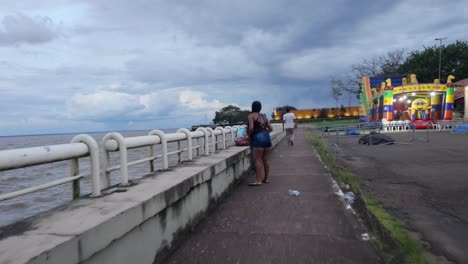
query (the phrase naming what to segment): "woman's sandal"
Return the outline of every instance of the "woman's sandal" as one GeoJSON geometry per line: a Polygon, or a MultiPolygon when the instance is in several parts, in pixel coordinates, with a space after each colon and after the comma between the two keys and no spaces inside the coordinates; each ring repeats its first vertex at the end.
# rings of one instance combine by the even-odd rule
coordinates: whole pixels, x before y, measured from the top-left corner
{"type": "Polygon", "coordinates": [[[260,186],[263,184],[261,183],[251,182],[253,183],[249,183],[248,186],[260,186]]]}

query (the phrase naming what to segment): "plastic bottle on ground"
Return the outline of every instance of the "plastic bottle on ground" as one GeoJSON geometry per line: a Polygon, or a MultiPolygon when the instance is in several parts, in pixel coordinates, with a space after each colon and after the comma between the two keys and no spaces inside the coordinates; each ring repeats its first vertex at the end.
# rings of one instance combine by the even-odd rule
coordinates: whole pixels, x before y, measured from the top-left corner
{"type": "Polygon", "coordinates": [[[356,199],[356,197],[354,193],[350,191],[350,192],[345,193],[344,195],[344,199],[350,204],[352,204],[356,199]]]}
{"type": "Polygon", "coordinates": [[[289,195],[294,196],[299,196],[300,194],[300,192],[296,190],[290,190],[292,189],[288,190],[289,195]]]}

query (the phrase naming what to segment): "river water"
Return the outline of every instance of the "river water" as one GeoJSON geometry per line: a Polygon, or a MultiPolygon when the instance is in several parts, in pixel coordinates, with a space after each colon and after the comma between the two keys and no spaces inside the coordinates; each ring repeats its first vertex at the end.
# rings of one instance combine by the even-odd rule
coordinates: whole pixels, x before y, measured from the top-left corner
{"type": "MultiPolygon", "coordinates": [[[[0,202],[0,228],[4,226],[39,213],[47,211],[72,200],[72,183],[58,186],[31,194],[0,202]]],[[[70,161],[62,161],[53,163],[13,170],[0,172],[0,194],[7,193],[49,182],[66,177],[70,175],[70,161]]],[[[3,150],[44,146],[69,143],[76,134],[59,134],[55,135],[44,135],[0,137],[0,151],[3,150]]],[[[149,163],[144,163],[135,166],[129,167],[129,180],[140,178],[149,173],[149,163]]],[[[140,148],[128,150],[128,160],[132,161],[147,157],[147,148],[140,148]]],[[[83,158],[79,160],[80,173],[89,174],[89,158],[83,158]]],[[[90,193],[90,182],[88,177],[80,181],[81,189],[81,195],[85,195],[90,193]]],[[[120,133],[125,137],[131,137],[147,135],[149,131],[127,131],[120,133]]],[[[106,133],[86,133],[95,139],[99,144],[106,133]]],[[[111,173],[112,180],[112,184],[117,184],[120,176],[118,170],[111,173]]],[[[119,157],[117,153],[111,153],[111,165],[117,165],[119,157]]],[[[174,155],[169,157],[169,166],[177,164],[178,156],[174,155]]],[[[168,150],[171,151],[177,148],[177,143],[173,142],[168,144],[168,150]]],[[[157,169],[161,168],[161,163],[159,159],[155,163],[157,169]]],[[[165,130],[164,132],[168,133],[175,132],[175,130],[165,130]]],[[[186,159],[186,151],[182,155],[182,160],[186,159]]],[[[159,153],[159,146],[155,146],[156,153],[159,153]]],[[[186,142],[182,142],[182,147],[185,147],[186,142]]]]}

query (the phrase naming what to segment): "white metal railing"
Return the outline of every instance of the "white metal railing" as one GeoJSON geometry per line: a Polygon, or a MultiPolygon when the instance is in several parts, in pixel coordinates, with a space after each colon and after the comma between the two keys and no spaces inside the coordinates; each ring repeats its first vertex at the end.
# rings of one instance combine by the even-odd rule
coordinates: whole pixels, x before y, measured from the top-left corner
{"type": "Polygon", "coordinates": [[[76,199],[80,196],[80,179],[91,176],[92,182],[92,196],[100,196],[99,165],[99,150],[98,145],[94,139],[88,135],[81,134],[74,137],[69,144],[65,144],[28,148],[16,149],[0,151],[0,171],[10,170],[32,166],[50,163],[67,160],[71,161],[71,169],[70,176],[40,185],[8,193],[0,195],[0,201],[11,199],[20,196],[50,188],[56,186],[72,182],[73,184],[73,198],[76,199]],[[78,165],[79,158],[90,157],[91,163],[89,175],[80,174],[78,165]]]}
{"type": "MultiPolygon", "coordinates": [[[[103,177],[103,188],[111,187],[111,171],[120,170],[120,187],[129,185],[128,167],[149,162],[149,173],[156,172],[154,161],[161,160],[161,168],[166,171],[169,167],[169,156],[178,155],[177,164],[182,162],[182,153],[187,152],[187,160],[191,160],[195,157],[211,154],[235,144],[236,131],[245,126],[228,126],[223,128],[218,126],[214,129],[199,127],[195,132],[182,128],[173,133],[165,133],[160,130],[152,130],[147,136],[125,137],[117,132],[112,132],[105,135],[101,142],[101,146],[89,135],[81,134],[74,137],[69,144],[64,144],[30,148],[16,149],[0,151],[0,172],[10,170],[68,160],[70,160],[70,175],[64,178],[36,186],[0,195],[0,201],[6,200],[72,182],[74,200],[80,197],[80,179],[91,177],[91,197],[101,196],[101,185],[100,172],[103,177]],[[148,149],[146,158],[128,162],[128,150],[145,147],[148,149]],[[79,159],[90,157],[90,169],[89,174],[82,174],[79,169],[79,159]],[[119,152],[119,164],[110,167],[110,152],[119,152]],[[168,144],[172,142],[177,142],[176,150],[168,151],[168,144]],[[161,151],[157,156],[153,150],[156,145],[160,145],[161,151]],[[186,146],[182,148],[182,144],[185,140],[186,146]]],[[[274,132],[282,129],[282,124],[272,124],[274,132]]]]}
{"type": "Polygon", "coordinates": [[[181,154],[187,151],[188,160],[192,160],[195,149],[196,156],[200,156],[200,149],[204,150],[203,155],[209,155],[219,149],[225,149],[229,146],[234,144],[235,132],[239,129],[239,125],[232,127],[218,127],[214,129],[200,127],[195,131],[190,132],[186,129],[180,129],[175,133],[169,133],[167,134],[160,130],[153,130],[147,136],[131,137],[126,138],[117,132],[113,132],[105,135],[102,141],[103,164],[102,169],[102,173],[105,177],[105,187],[111,186],[110,177],[112,171],[120,170],[120,185],[124,186],[128,185],[128,167],[144,163],[149,162],[149,172],[154,174],[155,170],[154,160],[161,160],[161,168],[166,171],[169,167],[169,156],[174,155],[178,155],[177,163],[182,163],[181,154]],[[148,154],[145,158],[130,162],[128,162],[127,149],[142,148],[144,147],[148,148],[148,154]],[[110,153],[119,151],[120,159],[120,164],[115,166],[110,167],[110,153]],[[168,151],[168,143],[177,142],[177,148],[172,151],[168,151]],[[161,151],[160,155],[154,155],[154,145],[161,145],[161,151]],[[184,148],[181,147],[181,141],[186,141],[188,145],[184,148]],[[201,139],[203,139],[203,144],[199,144],[201,139]],[[218,143],[222,146],[217,147],[218,143]]]}

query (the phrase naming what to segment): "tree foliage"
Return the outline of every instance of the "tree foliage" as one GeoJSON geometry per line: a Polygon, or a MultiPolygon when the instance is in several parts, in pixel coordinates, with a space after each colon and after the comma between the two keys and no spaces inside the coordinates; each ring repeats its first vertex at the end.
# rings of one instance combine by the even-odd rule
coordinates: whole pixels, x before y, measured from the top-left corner
{"type": "Polygon", "coordinates": [[[347,78],[349,79],[331,79],[331,84],[332,90],[334,89],[338,89],[345,92],[356,94],[358,94],[360,90],[360,80],[355,80],[351,78],[347,78]]]}
{"type": "Polygon", "coordinates": [[[343,94],[343,90],[339,87],[335,85],[334,86],[332,82],[331,93],[331,95],[333,99],[334,99],[336,104],[335,105],[336,107],[340,98],[343,94]]]}
{"type": "Polygon", "coordinates": [[[336,100],[333,94],[337,93],[333,90],[340,90],[343,92],[354,94],[358,96],[361,90],[361,81],[363,76],[390,76],[399,74],[401,65],[403,64],[405,60],[404,49],[396,49],[388,52],[384,55],[378,56],[374,56],[369,59],[364,59],[359,63],[352,65],[350,74],[348,77],[341,79],[331,79],[331,92],[334,99],[336,100]]]}
{"type": "MultiPolygon", "coordinates": [[[[287,105],[283,105],[285,106],[280,106],[275,108],[276,113],[280,113],[281,114],[281,118],[284,113],[286,113],[286,109],[295,110],[297,110],[297,108],[293,106],[287,105]]],[[[275,112],[272,113],[272,118],[275,118],[275,112]]]]}
{"type": "Polygon", "coordinates": [[[291,110],[296,110],[298,109],[293,106],[286,105],[284,106],[276,107],[276,111],[278,112],[287,111],[285,110],[289,108],[291,110]]]}
{"type": "Polygon", "coordinates": [[[400,72],[405,73],[415,73],[419,82],[425,82],[430,83],[439,77],[439,53],[441,50],[441,82],[445,82],[448,75],[454,75],[458,80],[463,79],[468,77],[468,42],[457,41],[446,46],[442,46],[440,51],[438,46],[426,47],[421,51],[412,51],[406,61],[400,66],[400,72]]]}
{"type": "Polygon", "coordinates": [[[405,59],[404,53],[404,49],[396,49],[388,52],[384,55],[378,56],[374,56],[369,59],[365,59],[360,63],[352,65],[352,71],[356,79],[361,79],[365,76],[374,76],[378,77],[387,76],[398,75],[400,70],[400,66],[404,63],[405,59]]]}
{"type": "Polygon", "coordinates": [[[327,110],[324,108],[323,107],[320,111],[319,116],[319,118],[327,118],[328,116],[327,110]]]}
{"type": "Polygon", "coordinates": [[[248,116],[250,112],[250,111],[246,110],[242,110],[238,107],[233,105],[229,105],[225,107],[224,107],[219,111],[215,111],[215,118],[213,119],[213,123],[215,124],[226,125],[245,124],[247,121],[248,116]]]}
{"type": "Polygon", "coordinates": [[[339,90],[358,95],[361,91],[361,81],[363,76],[372,76],[381,77],[415,73],[420,83],[432,83],[439,75],[439,51],[441,51],[441,83],[445,83],[448,75],[454,75],[459,80],[468,78],[468,42],[460,41],[441,47],[437,45],[430,47],[426,47],[421,51],[411,51],[407,57],[403,49],[398,49],[388,52],[384,55],[380,56],[375,56],[368,59],[364,59],[359,63],[352,65],[349,76],[341,79],[331,79],[331,92],[333,99],[337,100],[334,95],[340,94],[336,91],[339,90]]]}
{"type": "Polygon", "coordinates": [[[344,115],[346,112],[346,107],[345,109],[344,105],[341,105],[340,110],[341,115],[344,115]]]}

